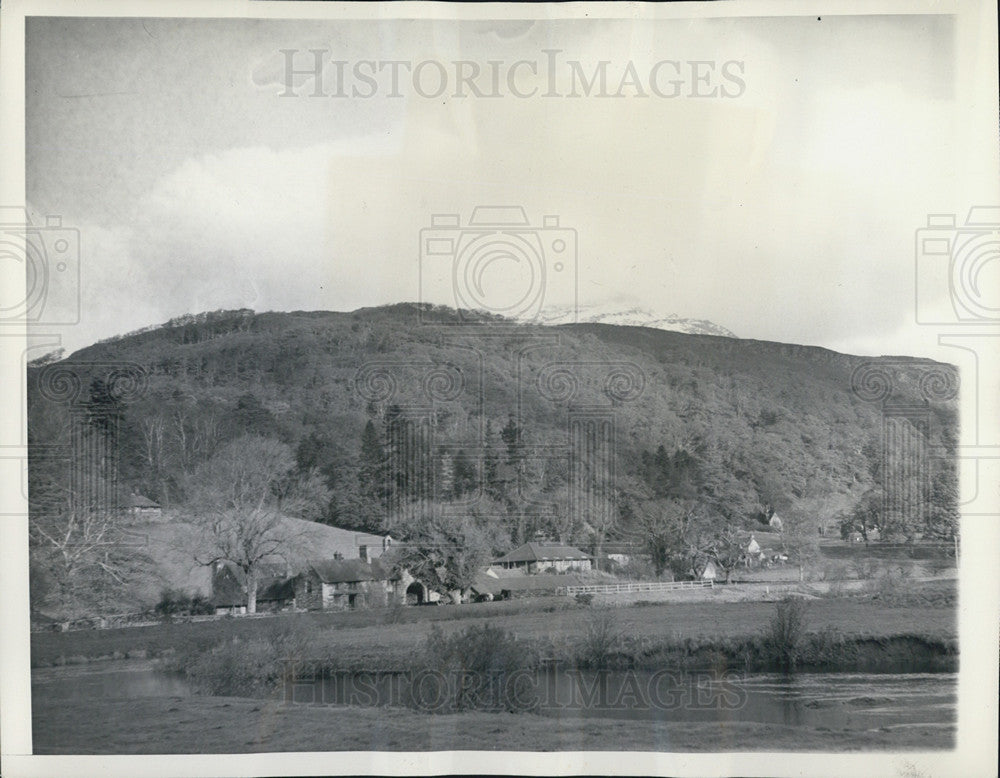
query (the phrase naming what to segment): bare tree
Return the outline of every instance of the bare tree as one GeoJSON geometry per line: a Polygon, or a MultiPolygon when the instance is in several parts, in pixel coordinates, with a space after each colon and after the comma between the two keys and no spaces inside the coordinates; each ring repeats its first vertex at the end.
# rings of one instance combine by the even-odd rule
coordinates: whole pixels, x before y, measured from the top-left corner
{"type": "Polygon", "coordinates": [[[247,613],[256,613],[257,591],[262,563],[273,558],[289,559],[300,536],[284,518],[284,513],[298,513],[308,501],[286,486],[288,477],[294,466],[294,457],[288,446],[276,440],[259,436],[244,436],[229,443],[197,469],[192,479],[191,507],[196,511],[197,547],[194,557],[199,564],[214,566],[221,561],[235,565],[243,574],[247,599],[247,613]]]}
{"type": "Polygon", "coordinates": [[[733,572],[739,564],[745,561],[747,544],[749,533],[730,523],[719,526],[717,522],[708,517],[688,523],[685,533],[685,541],[688,547],[688,553],[693,562],[693,567],[696,568],[707,560],[711,560],[717,568],[725,572],[725,582],[729,583],[733,572]]]}
{"type": "Polygon", "coordinates": [[[819,557],[820,553],[818,532],[816,523],[806,514],[796,511],[791,511],[786,513],[781,532],[781,539],[784,550],[793,558],[798,568],[800,582],[804,580],[805,568],[815,562],[819,557]]]}
{"type": "Polygon", "coordinates": [[[603,550],[604,544],[612,530],[618,525],[618,510],[614,502],[601,494],[583,500],[579,510],[583,529],[588,535],[594,550],[594,560],[595,568],[599,569],[603,559],[603,550]]]}
{"type": "Polygon", "coordinates": [[[675,574],[684,575],[693,565],[688,546],[689,529],[698,512],[699,504],[692,499],[650,497],[634,504],[638,529],[642,543],[650,557],[656,576],[660,577],[668,568],[675,574]]]}
{"type": "MultiPolygon", "coordinates": [[[[132,587],[148,567],[150,560],[145,550],[145,537],[128,532],[124,515],[116,509],[85,506],[67,498],[59,505],[48,504],[44,509],[32,512],[29,524],[32,566],[46,582],[49,595],[54,595],[55,605],[63,614],[73,616],[118,609],[132,587]]],[[[40,605],[36,592],[32,592],[34,603],[40,605]]]]}
{"type": "Polygon", "coordinates": [[[187,479],[198,464],[210,458],[215,452],[221,437],[221,424],[216,414],[210,410],[205,410],[195,407],[192,401],[173,411],[171,415],[169,424],[175,459],[182,481],[187,479]]]}
{"type": "Polygon", "coordinates": [[[155,414],[142,419],[139,428],[142,444],[142,455],[151,476],[155,482],[159,492],[158,498],[164,506],[169,506],[170,498],[166,475],[165,459],[166,443],[166,420],[161,414],[155,414]]]}
{"type": "Polygon", "coordinates": [[[393,548],[393,557],[397,569],[406,571],[430,589],[451,597],[454,602],[459,602],[463,593],[474,583],[476,576],[488,566],[493,556],[494,548],[501,542],[497,532],[473,516],[454,516],[438,511],[436,516],[432,510],[431,515],[411,519],[407,523],[397,522],[393,529],[403,537],[393,548]]]}
{"type": "MultiPolygon", "coordinates": [[[[71,422],[66,414],[53,411],[50,415],[53,438],[67,443],[50,449],[34,445],[29,452],[29,534],[33,608],[46,603],[67,617],[119,610],[136,582],[148,568],[145,538],[128,530],[128,518],[118,500],[116,451],[103,451],[104,431],[87,424],[79,424],[71,437],[71,422]],[[72,436],[76,446],[68,445],[72,436]]],[[[30,431],[37,434],[37,426],[30,431]]]]}

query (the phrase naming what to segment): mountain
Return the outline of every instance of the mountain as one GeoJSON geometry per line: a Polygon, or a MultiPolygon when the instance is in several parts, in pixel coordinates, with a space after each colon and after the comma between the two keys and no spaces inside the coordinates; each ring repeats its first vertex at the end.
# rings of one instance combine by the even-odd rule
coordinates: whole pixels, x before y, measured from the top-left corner
{"type": "Polygon", "coordinates": [[[616,307],[612,304],[593,304],[584,306],[562,306],[546,308],[531,319],[535,323],[549,326],[571,323],[597,323],[622,326],[644,327],[690,334],[711,335],[733,338],[737,337],[731,331],[708,320],[679,317],[675,314],[660,316],[640,307],[616,307]]]}
{"type": "MultiPolygon", "coordinates": [[[[192,475],[226,443],[248,434],[277,439],[294,453],[296,479],[318,472],[333,495],[316,518],[338,526],[376,531],[402,515],[441,510],[487,522],[512,544],[539,532],[584,545],[599,528],[609,536],[629,533],[637,505],[649,500],[689,500],[719,522],[750,526],[772,510],[832,526],[859,506],[899,505],[920,496],[915,510],[877,518],[909,538],[916,532],[947,532],[956,519],[957,371],[950,365],[909,357],[864,358],[812,347],[606,323],[528,324],[427,305],[399,304],[344,313],[223,311],[182,317],[159,327],[109,340],[28,371],[29,474],[66,474],[51,458],[82,424],[115,451],[120,484],[170,507],[184,506],[192,475]],[[886,451],[885,430],[899,447],[886,451]]],[[[32,488],[32,510],[37,513],[43,488],[32,488]]]]}

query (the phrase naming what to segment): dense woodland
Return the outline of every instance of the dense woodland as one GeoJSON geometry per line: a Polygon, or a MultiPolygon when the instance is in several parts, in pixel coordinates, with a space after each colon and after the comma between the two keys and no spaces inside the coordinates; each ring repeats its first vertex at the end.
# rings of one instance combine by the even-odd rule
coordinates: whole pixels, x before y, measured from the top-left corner
{"type": "Polygon", "coordinates": [[[473,323],[449,310],[402,304],[347,313],[230,311],[188,316],[157,327],[96,344],[65,358],[51,357],[28,366],[28,405],[32,514],[36,521],[67,482],[67,466],[50,453],[67,444],[75,423],[116,453],[118,462],[97,462],[118,492],[140,492],[168,508],[193,508],[203,471],[226,445],[246,436],[282,444],[289,466],[272,488],[277,498],[294,491],[296,512],[304,518],[402,537],[436,534],[457,543],[473,535],[497,551],[541,535],[588,547],[615,539],[644,543],[662,568],[673,565],[671,537],[693,530],[724,544],[726,532],[751,529],[778,512],[791,529],[815,535],[819,526],[865,532],[878,525],[882,537],[906,541],[920,535],[951,539],[957,528],[957,493],[954,456],[958,430],[955,368],[921,359],[853,357],[818,348],[595,324],[532,327],[485,315],[473,323]]]}

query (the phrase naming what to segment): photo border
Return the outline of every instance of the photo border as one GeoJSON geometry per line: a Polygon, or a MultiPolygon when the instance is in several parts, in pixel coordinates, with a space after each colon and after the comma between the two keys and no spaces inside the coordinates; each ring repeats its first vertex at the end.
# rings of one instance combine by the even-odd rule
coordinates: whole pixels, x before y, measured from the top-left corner
{"type": "MultiPolygon", "coordinates": [[[[87,775],[227,775],[408,774],[458,772],[577,774],[768,775],[895,774],[899,775],[996,774],[998,593],[996,555],[1000,542],[999,510],[963,519],[958,613],[961,654],[957,743],[954,751],[846,754],[771,752],[716,754],[627,752],[577,752],[531,753],[494,751],[275,753],[149,756],[31,756],[27,533],[26,504],[21,518],[8,515],[0,526],[0,642],[0,728],[4,773],[11,776],[87,775]]],[[[991,2],[907,2],[903,0],[812,2],[751,2],[660,4],[573,3],[528,5],[395,3],[383,4],[212,1],[147,2],[43,0],[13,0],[3,4],[0,31],[0,109],[4,117],[0,159],[0,203],[24,203],[25,94],[24,17],[31,15],[87,17],[225,17],[347,19],[421,18],[442,19],[526,18],[653,19],[801,16],[955,14],[958,24],[956,71],[962,119],[984,131],[984,142],[966,150],[966,167],[958,174],[974,177],[977,164],[996,179],[997,73],[983,71],[983,62],[996,66],[997,7],[991,2]]],[[[17,407],[3,403],[0,454],[5,490],[12,488],[10,463],[26,456],[23,391],[17,407]]],[[[19,378],[29,344],[25,331],[5,331],[0,339],[6,387],[19,378]]],[[[962,446],[978,446],[973,431],[963,424],[962,446]]],[[[963,363],[962,385],[974,386],[976,378],[963,363]]],[[[967,407],[968,392],[961,395],[963,420],[977,409],[967,407]]],[[[19,280],[7,268],[0,284],[19,280]]],[[[967,473],[962,480],[963,495],[970,494],[967,473]]]]}

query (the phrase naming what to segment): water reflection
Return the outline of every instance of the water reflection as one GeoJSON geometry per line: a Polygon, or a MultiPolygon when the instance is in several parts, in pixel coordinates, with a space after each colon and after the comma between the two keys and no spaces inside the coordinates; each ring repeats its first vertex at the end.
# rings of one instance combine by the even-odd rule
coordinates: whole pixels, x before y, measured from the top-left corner
{"type": "MultiPolygon", "coordinates": [[[[836,729],[870,729],[915,726],[953,726],[956,720],[956,673],[817,673],[740,675],[735,673],[566,671],[550,668],[530,675],[532,711],[544,716],[569,719],[609,718],[666,722],[747,722],[836,729]]],[[[35,669],[32,674],[33,696],[48,699],[166,697],[191,695],[192,689],[183,676],[164,672],[152,662],[126,660],[68,667],[35,669]]],[[[285,696],[288,703],[354,704],[367,706],[407,704],[407,678],[402,674],[350,673],[319,679],[320,687],[297,686],[298,692],[285,696]]],[[[521,685],[518,699],[526,699],[521,685]]]]}

